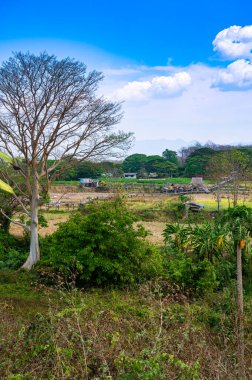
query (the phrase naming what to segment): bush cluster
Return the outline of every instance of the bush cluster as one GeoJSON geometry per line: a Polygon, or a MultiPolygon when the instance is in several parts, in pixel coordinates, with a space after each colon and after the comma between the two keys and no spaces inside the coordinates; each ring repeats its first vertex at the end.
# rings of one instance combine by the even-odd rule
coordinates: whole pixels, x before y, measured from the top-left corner
{"type": "Polygon", "coordinates": [[[40,265],[44,268],[49,267],[53,272],[60,273],[70,277],[73,272],[77,280],[85,284],[97,285],[114,284],[118,285],[125,284],[130,284],[151,277],[160,273],[162,269],[162,259],[159,250],[149,243],[143,240],[147,233],[142,226],[136,224],[137,218],[127,210],[123,200],[119,199],[105,202],[97,202],[88,206],[85,212],[80,212],[71,217],[69,221],[60,225],[58,230],[53,234],[44,240],[42,246],[42,261],[40,265]]]}
{"type": "Polygon", "coordinates": [[[28,244],[27,239],[23,238],[24,239],[19,239],[14,237],[4,230],[0,230],[0,268],[2,269],[7,268],[12,269],[16,269],[20,268],[24,261],[27,254],[28,248],[28,244]]]}

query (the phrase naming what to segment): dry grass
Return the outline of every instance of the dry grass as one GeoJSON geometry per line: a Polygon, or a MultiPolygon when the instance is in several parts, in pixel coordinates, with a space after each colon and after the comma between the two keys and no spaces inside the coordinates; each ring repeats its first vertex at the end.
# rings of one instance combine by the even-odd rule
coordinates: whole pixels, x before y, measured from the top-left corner
{"type": "Polygon", "coordinates": [[[162,222],[155,222],[157,221],[149,222],[141,221],[141,223],[150,234],[147,237],[148,240],[152,243],[159,245],[163,245],[163,238],[162,234],[165,227],[166,223],[162,222]]]}
{"type": "MultiPolygon", "coordinates": [[[[9,290],[9,298],[3,300],[4,307],[1,312],[0,375],[3,380],[12,379],[33,380],[37,379],[76,380],[146,380],[176,379],[195,380],[236,380],[234,335],[226,323],[228,322],[225,313],[219,312],[220,320],[215,321],[218,335],[210,326],[212,315],[211,307],[199,301],[192,303],[175,287],[161,281],[153,281],[133,290],[108,290],[94,289],[83,291],[74,289],[69,291],[63,290],[53,291],[47,288],[32,289],[33,297],[16,298],[17,285],[9,290]],[[200,366],[199,377],[193,369],[198,360],[200,366]],[[173,355],[174,361],[164,356],[173,355]],[[35,292],[41,295],[35,299],[35,292]]],[[[213,305],[219,302],[216,297],[213,305]]]]}

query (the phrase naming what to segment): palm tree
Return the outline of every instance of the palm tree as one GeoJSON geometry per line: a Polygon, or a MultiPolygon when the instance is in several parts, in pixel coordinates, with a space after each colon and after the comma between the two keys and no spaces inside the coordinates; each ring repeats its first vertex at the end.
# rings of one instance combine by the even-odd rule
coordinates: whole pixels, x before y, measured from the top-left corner
{"type": "Polygon", "coordinates": [[[221,223],[227,230],[230,234],[236,251],[237,273],[237,323],[238,363],[238,375],[240,380],[246,379],[245,362],[244,349],[245,351],[244,336],[244,316],[243,293],[243,286],[242,263],[242,250],[244,247],[245,240],[249,237],[249,235],[252,230],[252,209],[248,208],[245,206],[236,206],[225,211],[221,219],[221,223]]]}

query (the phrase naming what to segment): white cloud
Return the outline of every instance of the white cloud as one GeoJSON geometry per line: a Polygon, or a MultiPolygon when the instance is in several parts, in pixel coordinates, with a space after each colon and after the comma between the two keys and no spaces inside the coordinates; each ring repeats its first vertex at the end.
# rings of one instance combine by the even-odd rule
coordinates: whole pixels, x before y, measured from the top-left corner
{"type": "MultiPolygon", "coordinates": [[[[168,141],[180,138],[186,141],[197,140],[201,142],[211,140],[217,143],[252,142],[251,126],[252,122],[252,110],[251,105],[252,91],[220,91],[221,86],[220,81],[224,74],[220,68],[202,64],[195,64],[185,67],[171,65],[150,67],[137,64],[121,57],[113,56],[88,46],[71,42],[49,41],[42,41],[34,40],[0,44],[0,60],[8,58],[12,51],[20,50],[25,51],[29,50],[36,53],[47,49],[49,53],[53,53],[60,57],[70,56],[88,64],[88,70],[95,69],[103,71],[105,76],[99,89],[99,94],[104,95],[114,100],[114,94],[121,90],[122,98],[133,100],[133,92],[135,98],[144,97],[142,102],[127,101],[123,104],[124,116],[118,128],[135,133],[136,141],[149,140],[147,148],[151,147],[153,153],[161,154],[164,149],[160,141],[168,140],[166,148],[174,146],[168,141]],[[213,80],[217,86],[217,77],[219,81],[218,88],[212,86],[213,80]],[[156,145],[152,140],[159,140],[156,145]]],[[[233,79],[248,86],[251,66],[247,61],[242,61],[244,68],[237,67],[238,74],[234,75],[234,66],[228,67],[233,79]],[[239,78],[239,71],[245,72],[242,82],[239,78]]],[[[144,145],[137,145],[138,152],[144,152],[144,145]]]]}
{"type": "Polygon", "coordinates": [[[214,87],[218,87],[223,90],[235,90],[252,89],[252,63],[249,61],[244,59],[240,59],[228,65],[226,69],[223,69],[219,71],[215,80],[213,84],[214,87]]]}
{"type": "Polygon", "coordinates": [[[156,76],[149,80],[145,81],[133,81],[129,82],[121,88],[116,91],[114,95],[121,100],[131,101],[135,102],[139,102],[151,100],[152,98],[169,97],[179,96],[188,88],[191,83],[191,76],[187,72],[183,71],[170,76],[156,76]]]}
{"type": "MultiPolygon", "coordinates": [[[[153,97],[148,98],[148,102],[139,103],[126,101],[123,105],[124,115],[120,127],[125,130],[135,132],[136,141],[147,140],[173,140],[180,138],[186,141],[196,140],[201,142],[205,142],[211,140],[217,143],[250,142],[252,141],[251,127],[252,123],[252,116],[251,101],[252,91],[232,91],[224,92],[216,88],[211,87],[213,80],[218,74],[219,68],[201,64],[193,64],[181,70],[188,73],[191,78],[191,85],[180,96],[166,97],[153,97]]],[[[156,150],[156,154],[160,154],[162,151],[160,147],[160,151],[156,150]]],[[[140,148],[137,144],[137,149],[140,148]]]]}
{"type": "Polygon", "coordinates": [[[218,33],[214,41],[213,42],[214,50],[218,53],[224,58],[231,60],[235,60],[241,58],[251,58],[252,56],[251,49],[252,51],[252,24],[244,27],[234,25],[227,28],[218,33]]]}

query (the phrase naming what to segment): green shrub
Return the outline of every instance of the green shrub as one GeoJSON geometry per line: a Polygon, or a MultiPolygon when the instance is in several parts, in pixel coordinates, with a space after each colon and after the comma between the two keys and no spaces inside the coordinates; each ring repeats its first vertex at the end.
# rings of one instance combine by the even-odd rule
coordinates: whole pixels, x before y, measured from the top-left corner
{"type": "Polygon", "coordinates": [[[162,268],[162,260],[159,251],[153,246],[143,240],[147,233],[141,225],[134,225],[136,218],[133,214],[129,212],[121,199],[104,202],[97,202],[88,206],[88,213],[84,215],[81,213],[74,215],[68,222],[61,224],[58,230],[52,235],[44,240],[42,247],[42,266],[48,265],[53,271],[62,273],[66,275],[73,273],[84,283],[99,285],[104,284],[130,284],[145,278],[149,278],[159,273],[162,268]]]}
{"type": "Polygon", "coordinates": [[[2,230],[0,232],[0,268],[18,269],[23,263],[27,254],[28,248],[28,242],[26,238],[19,239],[2,230]]]}
{"type": "Polygon", "coordinates": [[[123,380],[144,380],[167,379],[166,367],[170,367],[174,374],[176,373],[176,379],[181,380],[195,380],[199,379],[199,373],[200,365],[199,361],[194,362],[191,364],[187,364],[181,360],[177,358],[172,355],[165,352],[159,353],[149,352],[146,350],[140,353],[141,356],[134,358],[129,357],[124,355],[124,353],[120,355],[119,360],[117,360],[115,364],[119,370],[119,374],[118,379],[123,380]]]}
{"type": "Polygon", "coordinates": [[[185,291],[192,292],[199,295],[204,294],[216,288],[219,284],[217,280],[215,267],[209,260],[205,259],[202,261],[196,261],[192,258],[183,253],[176,253],[170,254],[166,249],[165,253],[166,257],[165,264],[165,268],[166,274],[169,279],[177,284],[185,291]]]}
{"type": "Polygon", "coordinates": [[[0,269],[8,268],[11,269],[17,269],[21,267],[24,262],[26,257],[24,253],[19,251],[15,249],[11,249],[1,258],[0,263],[0,269]]]}

